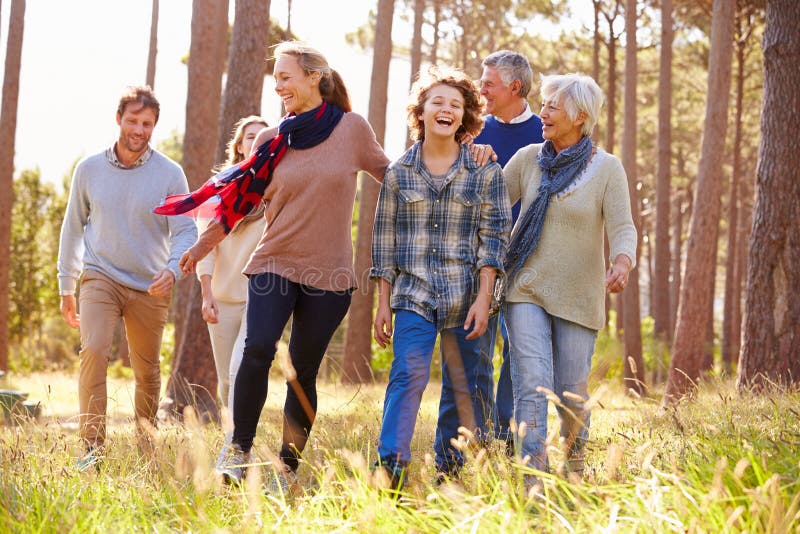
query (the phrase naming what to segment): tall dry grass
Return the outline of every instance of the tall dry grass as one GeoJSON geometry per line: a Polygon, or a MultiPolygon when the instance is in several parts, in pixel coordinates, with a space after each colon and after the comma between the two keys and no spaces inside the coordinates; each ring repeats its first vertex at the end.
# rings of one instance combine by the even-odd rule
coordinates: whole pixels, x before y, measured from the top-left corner
{"type": "MultiPolygon", "coordinates": [[[[432,382],[424,398],[412,447],[414,459],[406,488],[398,499],[380,488],[371,470],[380,421],[384,385],[356,388],[320,383],[318,416],[299,471],[301,490],[291,494],[266,491],[271,474],[270,463],[279,444],[284,383],[272,382],[254,448],[260,461],[242,487],[226,487],[213,475],[212,462],[224,436],[219,427],[199,425],[190,415],[183,424],[161,423],[153,435],[156,447],[152,455],[139,455],[132,423],[132,384],[128,378],[110,378],[108,456],[99,472],[78,473],[73,464],[78,455],[76,377],[68,375],[38,374],[13,378],[13,385],[44,404],[40,419],[0,428],[0,531],[7,532],[503,532],[798,532],[800,517],[800,394],[776,390],[767,395],[738,395],[729,381],[704,384],[696,397],[664,412],[656,398],[631,399],[614,383],[602,386],[595,397],[585,479],[571,482],[542,472],[543,492],[526,496],[521,476],[532,472],[517,459],[507,458],[498,443],[484,449],[463,443],[469,461],[459,482],[435,487],[431,455],[439,389],[432,382]]],[[[561,453],[554,437],[549,444],[554,465],[561,453]]]]}

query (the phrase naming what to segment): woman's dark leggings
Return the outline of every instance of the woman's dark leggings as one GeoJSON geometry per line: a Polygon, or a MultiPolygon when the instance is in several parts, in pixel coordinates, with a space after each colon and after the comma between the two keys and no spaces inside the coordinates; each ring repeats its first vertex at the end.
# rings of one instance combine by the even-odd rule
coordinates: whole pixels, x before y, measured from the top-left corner
{"type": "Polygon", "coordinates": [[[316,377],[329,341],[348,310],[352,292],[326,291],[299,284],[272,273],[262,273],[250,277],[247,311],[247,333],[242,362],[235,380],[233,416],[234,422],[233,442],[246,451],[251,450],[261,412],[267,398],[269,369],[275,357],[277,345],[288,319],[292,315],[292,329],[288,350],[296,378],[287,375],[287,393],[284,408],[283,436],[280,457],[288,467],[294,470],[298,465],[299,453],[304,449],[315,417],[317,406],[316,377]]]}

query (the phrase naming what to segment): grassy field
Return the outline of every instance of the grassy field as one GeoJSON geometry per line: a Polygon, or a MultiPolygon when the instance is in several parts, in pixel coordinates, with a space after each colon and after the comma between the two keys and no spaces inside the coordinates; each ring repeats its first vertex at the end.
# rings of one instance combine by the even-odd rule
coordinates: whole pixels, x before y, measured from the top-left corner
{"type": "MultiPolygon", "coordinates": [[[[730,382],[706,384],[696,398],[666,411],[659,410],[657,391],[651,400],[630,398],[615,384],[601,385],[595,398],[587,468],[583,481],[568,481],[544,474],[544,493],[528,496],[522,492],[522,474],[530,472],[516,460],[507,458],[497,443],[487,449],[465,448],[470,459],[460,482],[435,488],[431,452],[438,397],[438,386],[432,382],[426,393],[412,446],[414,460],[407,486],[399,500],[381,490],[369,471],[379,430],[384,384],[357,388],[321,383],[319,413],[298,474],[304,489],[289,496],[264,490],[270,471],[265,464],[240,488],[224,486],[212,473],[212,462],[224,436],[219,427],[162,423],[156,434],[157,449],[150,458],[138,455],[132,422],[132,379],[110,378],[108,457],[99,472],[78,473],[73,464],[81,450],[77,437],[77,376],[62,374],[33,374],[0,381],[0,387],[25,390],[43,405],[43,415],[35,422],[0,427],[0,532],[414,532],[800,532],[800,394],[776,391],[765,396],[738,395],[730,382]]],[[[278,448],[284,384],[273,381],[256,440],[256,454],[267,463],[278,448]]],[[[558,445],[553,439],[551,461],[558,461],[558,445]]]]}

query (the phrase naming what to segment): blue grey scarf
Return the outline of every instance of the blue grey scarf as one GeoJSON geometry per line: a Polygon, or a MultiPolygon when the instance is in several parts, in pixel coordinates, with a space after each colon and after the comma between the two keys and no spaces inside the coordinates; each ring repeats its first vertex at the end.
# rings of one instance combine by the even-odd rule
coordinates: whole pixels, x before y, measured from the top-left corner
{"type": "Polygon", "coordinates": [[[505,264],[507,285],[516,276],[530,255],[536,250],[542,231],[547,210],[552,196],[564,190],[584,171],[592,153],[592,140],[587,136],[583,136],[579,142],[557,153],[551,141],[546,140],[538,156],[538,163],[542,171],[541,182],[538,188],[538,195],[521,218],[516,231],[510,243],[505,264]]]}

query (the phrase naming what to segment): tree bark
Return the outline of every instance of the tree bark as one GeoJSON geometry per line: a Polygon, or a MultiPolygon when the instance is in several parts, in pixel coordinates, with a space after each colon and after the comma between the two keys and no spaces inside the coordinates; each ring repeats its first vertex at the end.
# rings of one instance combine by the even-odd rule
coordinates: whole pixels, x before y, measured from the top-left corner
{"type": "Polygon", "coordinates": [[[235,17],[227,59],[227,75],[219,120],[217,149],[214,163],[218,165],[224,161],[227,143],[233,132],[234,125],[240,118],[251,115],[260,115],[264,80],[267,68],[270,22],[270,0],[237,0],[235,6],[235,17]]]}
{"type": "Polygon", "coordinates": [[[727,109],[731,78],[731,64],[735,0],[714,0],[713,8],[710,57],[705,122],[688,242],[685,272],[681,292],[677,323],[673,344],[674,351],[664,399],[665,403],[675,402],[693,389],[701,374],[708,319],[709,295],[708,286],[713,283],[713,275],[716,262],[714,244],[718,237],[722,172],[727,124],[727,109]]]}
{"type": "MultiPolygon", "coordinates": [[[[410,56],[410,79],[409,86],[411,87],[418,77],[421,68],[422,50],[422,27],[424,19],[425,0],[414,0],[414,20],[413,33],[410,56]]],[[[407,127],[406,142],[406,148],[410,147],[412,143],[410,132],[407,127]]]]}
{"type": "Polygon", "coordinates": [[[670,315],[670,294],[669,290],[670,250],[669,236],[671,191],[671,148],[672,66],[672,47],[673,39],[672,4],[671,0],[662,0],[661,9],[661,42],[659,76],[658,121],[658,156],[656,178],[655,235],[655,263],[654,268],[652,313],[654,320],[654,335],[662,342],[666,342],[669,331],[670,315]]]}
{"type": "Polygon", "coordinates": [[[439,27],[442,19],[441,16],[441,0],[433,0],[434,13],[433,34],[432,43],[430,53],[430,62],[435,65],[438,61],[438,48],[440,37],[439,33],[440,29],[439,27]]]}
{"type": "Polygon", "coordinates": [[[746,288],[743,344],[739,362],[738,385],[740,390],[767,388],[771,384],[797,384],[800,378],[800,300],[796,297],[800,292],[800,234],[796,228],[800,210],[800,73],[797,67],[800,61],[800,3],[792,0],[766,0],[766,22],[762,43],[764,62],[764,87],[757,178],[757,191],[746,288]]]}
{"type": "Polygon", "coordinates": [[[741,286],[742,274],[739,270],[741,255],[739,249],[745,247],[745,242],[740,240],[740,225],[739,221],[741,209],[740,205],[744,199],[739,195],[742,188],[742,160],[741,156],[743,133],[744,86],[746,51],[749,29],[743,30],[743,18],[749,16],[740,10],[736,18],[737,39],[735,44],[737,76],[736,75],[733,157],[732,171],[729,190],[728,219],[725,290],[725,299],[723,317],[722,344],[721,348],[723,369],[727,372],[732,372],[738,360],[740,346],[741,320],[741,286]]]}
{"type": "Polygon", "coordinates": [[[675,329],[677,318],[677,312],[679,305],[680,290],[682,277],[682,267],[681,263],[683,242],[682,238],[683,226],[683,192],[677,191],[675,195],[675,201],[673,220],[672,251],[672,264],[671,268],[672,278],[670,290],[670,318],[669,335],[668,339],[671,340],[675,329]]]}
{"type": "MultiPolygon", "coordinates": [[[[195,189],[207,180],[214,165],[214,155],[217,144],[217,129],[211,126],[217,123],[219,115],[221,78],[223,70],[228,8],[228,0],[194,0],[192,14],[192,33],[189,58],[185,133],[183,147],[183,167],[191,189],[195,189]]],[[[216,403],[217,379],[207,328],[202,320],[199,284],[195,276],[187,276],[178,285],[178,292],[183,291],[184,298],[177,299],[178,303],[187,303],[182,316],[176,312],[176,349],[172,370],[166,389],[167,400],[161,407],[168,407],[172,415],[181,416],[186,406],[193,406],[201,419],[207,421],[220,419],[216,403]]]]}
{"type": "Polygon", "coordinates": [[[0,107],[0,129],[4,136],[4,142],[0,144],[0,187],[6,193],[0,196],[0,371],[8,371],[9,343],[9,277],[10,273],[11,217],[13,205],[13,185],[15,142],[19,94],[19,86],[26,0],[12,0],[9,18],[9,27],[4,72],[2,99],[0,107]]]}
{"type": "MultiPolygon", "coordinates": [[[[638,190],[638,175],[636,158],[637,144],[636,130],[637,126],[637,51],[636,30],[637,0],[627,0],[625,11],[625,30],[626,34],[623,132],[622,145],[622,162],[627,175],[633,220],[638,234],[636,261],[637,265],[642,238],[641,209],[638,190]]],[[[639,271],[638,267],[630,272],[626,289],[622,292],[623,308],[623,329],[625,353],[624,370],[625,387],[642,395],[646,389],[642,349],[640,307],[639,271]]]]}
{"type": "Polygon", "coordinates": [[[158,20],[159,14],[159,0],[152,0],[151,22],[149,48],[146,78],[146,85],[147,85],[154,89],[154,83],[156,67],[157,47],[158,20]]]}
{"type": "MultiPolygon", "coordinates": [[[[355,270],[361,287],[353,295],[347,326],[344,357],[342,367],[342,379],[344,383],[364,383],[373,381],[371,367],[371,327],[374,298],[374,290],[368,279],[368,274],[371,263],[371,238],[379,187],[372,177],[362,173],[360,191],[355,270]]],[[[383,144],[386,125],[386,111],[388,88],[388,76],[392,45],[391,35],[394,6],[394,0],[379,0],[376,27],[368,118],[379,143],[383,144]]]]}

